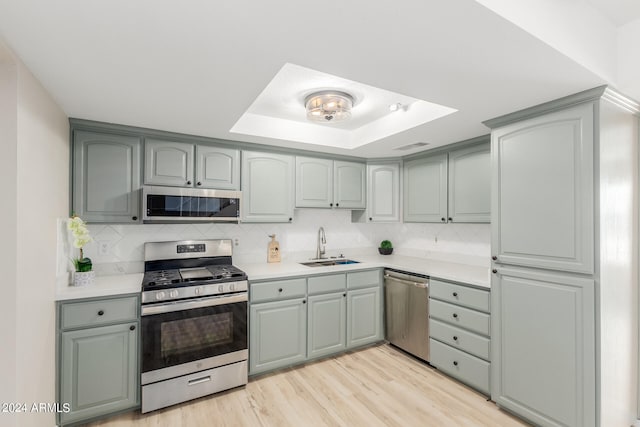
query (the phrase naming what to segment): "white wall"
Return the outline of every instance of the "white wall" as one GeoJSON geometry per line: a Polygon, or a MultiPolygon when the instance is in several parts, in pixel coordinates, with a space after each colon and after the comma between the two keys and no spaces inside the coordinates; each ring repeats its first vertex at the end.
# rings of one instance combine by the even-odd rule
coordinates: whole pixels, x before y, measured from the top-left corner
{"type": "MultiPolygon", "coordinates": [[[[17,359],[16,344],[17,299],[16,292],[16,272],[17,268],[16,253],[13,246],[17,240],[17,209],[12,209],[17,199],[17,75],[15,63],[9,57],[1,55],[3,47],[0,42],[0,148],[2,155],[0,155],[0,192],[3,196],[3,209],[0,209],[0,235],[5,243],[0,246],[0,269],[3,273],[3,279],[0,284],[0,402],[17,402],[17,384],[15,367],[17,359]]],[[[0,423],[7,427],[15,425],[15,419],[0,413],[0,423]]]]}
{"type": "MultiPolygon", "coordinates": [[[[6,130],[3,125],[1,166],[3,194],[3,212],[8,208],[8,219],[2,222],[3,251],[0,258],[10,262],[8,276],[3,275],[3,290],[0,306],[1,338],[8,338],[7,343],[2,339],[0,357],[2,369],[7,371],[0,381],[4,402],[19,402],[28,404],[55,402],[55,293],[57,253],[56,218],[68,216],[69,170],[69,129],[67,117],[19,59],[13,56],[14,68],[3,67],[0,73],[0,111],[16,111],[6,130]],[[7,83],[6,77],[13,75],[15,79],[7,83]],[[14,99],[3,96],[15,92],[14,99]],[[4,325],[14,330],[4,330],[4,325]]],[[[55,422],[54,413],[29,413],[12,415],[0,414],[0,424],[22,426],[53,426],[55,422]]],[[[11,116],[2,114],[2,123],[11,116]]]]}
{"type": "Polygon", "coordinates": [[[618,58],[619,80],[618,89],[623,91],[640,101],[640,51],[639,47],[640,35],[640,18],[627,24],[619,28],[618,33],[618,58]]]}
{"type": "Polygon", "coordinates": [[[234,260],[245,262],[266,262],[267,245],[270,240],[268,235],[275,233],[280,244],[283,260],[303,260],[315,255],[318,227],[323,226],[326,232],[326,247],[328,255],[337,255],[341,252],[348,257],[364,252],[374,253],[381,240],[390,239],[395,247],[394,253],[423,257],[452,258],[488,265],[490,253],[490,226],[486,224],[403,224],[399,223],[379,224],[352,223],[350,210],[312,209],[297,209],[292,224],[184,224],[106,225],[90,225],[89,229],[94,241],[85,247],[85,254],[93,260],[96,272],[104,274],[112,274],[120,272],[140,272],[143,267],[143,243],[149,241],[163,241],[189,239],[227,238],[238,239],[238,245],[234,247],[234,260]],[[107,255],[101,255],[97,248],[104,243],[109,249],[107,255]]]}

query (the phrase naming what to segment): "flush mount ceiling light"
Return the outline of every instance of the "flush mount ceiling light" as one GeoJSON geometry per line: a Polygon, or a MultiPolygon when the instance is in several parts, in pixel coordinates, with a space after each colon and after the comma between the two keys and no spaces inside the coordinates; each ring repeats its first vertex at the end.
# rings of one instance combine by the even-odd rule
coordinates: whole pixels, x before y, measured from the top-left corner
{"type": "Polygon", "coordinates": [[[307,113],[307,119],[311,121],[324,123],[344,121],[351,117],[351,111],[353,104],[353,97],[347,93],[341,91],[329,90],[311,93],[305,99],[305,106],[307,113]]]}

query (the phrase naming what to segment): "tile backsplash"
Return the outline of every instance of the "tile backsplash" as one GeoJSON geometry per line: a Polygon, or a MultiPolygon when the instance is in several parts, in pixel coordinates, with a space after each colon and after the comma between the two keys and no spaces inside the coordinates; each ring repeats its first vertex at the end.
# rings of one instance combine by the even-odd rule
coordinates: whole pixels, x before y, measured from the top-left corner
{"type": "Polygon", "coordinates": [[[324,227],[326,234],[326,253],[330,256],[338,255],[353,256],[364,251],[375,252],[381,240],[387,239],[392,241],[395,254],[444,259],[454,259],[475,264],[488,265],[490,253],[490,224],[360,223],[352,223],[350,210],[298,209],[295,213],[293,222],[288,224],[262,224],[252,223],[230,224],[165,224],[109,225],[90,224],[88,228],[94,240],[85,246],[84,254],[93,260],[94,268],[98,274],[112,274],[141,272],[143,268],[144,242],[198,239],[230,238],[234,240],[234,260],[238,262],[266,262],[268,235],[275,233],[280,245],[283,260],[303,260],[315,256],[318,227],[324,227]]]}

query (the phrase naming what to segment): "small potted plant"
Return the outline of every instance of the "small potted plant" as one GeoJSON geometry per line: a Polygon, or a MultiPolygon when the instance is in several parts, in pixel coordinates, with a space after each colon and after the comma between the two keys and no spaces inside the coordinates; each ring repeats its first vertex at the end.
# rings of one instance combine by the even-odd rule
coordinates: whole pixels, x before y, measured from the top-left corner
{"type": "Polygon", "coordinates": [[[94,278],[94,271],[92,271],[92,260],[84,256],[83,251],[83,246],[90,242],[91,238],[85,223],[80,217],[73,215],[68,221],[67,226],[73,237],[73,246],[79,249],[79,257],[72,259],[74,265],[75,271],[73,278],[73,286],[84,286],[92,283],[94,278]]]}
{"type": "Polygon", "coordinates": [[[380,244],[379,248],[378,249],[379,253],[383,255],[388,255],[392,254],[393,250],[393,248],[392,243],[388,240],[383,240],[380,244]]]}

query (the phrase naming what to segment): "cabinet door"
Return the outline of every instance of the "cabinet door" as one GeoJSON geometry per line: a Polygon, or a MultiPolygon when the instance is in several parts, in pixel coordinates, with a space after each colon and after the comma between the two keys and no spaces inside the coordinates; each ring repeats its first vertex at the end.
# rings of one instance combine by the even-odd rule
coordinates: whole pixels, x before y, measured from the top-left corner
{"type": "Polygon", "coordinates": [[[368,186],[367,205],[368,221],[379,222],[396,222],[400,220],[399,192],[400,190],[399,177],[400,165],[396,163],[388,164],[371,164],[367,165],[368,175],[368,186]]]}
{"type": "Polygon", "coordinates": [[[145,174],[144,183],[147,184],[171,186],[184,187],[192,187],[194,170],[193,166],[194,158],[194,145],[189,143],[166,141],[147,138],[145,141],[145,174]]]}
{"type": "Polygon", "coordinates": [[[406,162],[404,166],[404,205],[403,214],[405,222],[447,222],[447,154],[442,154],[406,162]]]}
{"type": "Polygon", "coordinates": [[[88,222],[127,223],[138,222],[140,217],[139,209],[141,172],[140,163],[141,140],[137,137],[96,133],[81,131],[74,131],[73,156],[73,212],[88,222]]]}
{"type": "Polygon", "coordinates": [[[243,198],[241,208],[243,222],[291,222],[293,217],[294,195],[294,158],[288,155],[242,151],[242,184],[243,198]]]}
{"type": "Polygon", "coordinates": [[[594,280],[528,270],[498,268],[498,274],[494,274],[491,293],[492,303],[492,398],[500,405],[540,425],[557,426],[595,426],[595,372],[595,321],[594,280]]]}
{"type": "Polygon", "coordinates": [[[238,190],[240,187],[240,154],[239,150],[210,146],[196,145],[196,165],[195,186],[199,188],[225,189],[238,190]]]}
{"type": "Polygon", "coordinates": [[[585,273],[594,273],[594,172],[593,168],[594,132],[593,111],[594,105],[590,103],[520,122],[497,129],[492,133],[492,184],[493,188],[492,215],[492,249],[500,262],[511,264],[585,273]]]}
{"type": "Polygon", "coordinates": [[[362,209],[366,209],[366,164],[340,161],[334,161],[334,199],[335,207],[341,208],[362,209]]]}
{"type": "Polygon", "coordinates": [[[344,350],[346,345],[346,292],[334,293],[309,297],[308,318],[308,348],[307,354],[309,358],[340,352],[344,350]]]}
{"type": "Polygon", "coordinates": [[[66,423],[75,422],[106,414],[113,413],[139,405],[138,333],[138,322],[70,331],[61,333],[60,374],[60,386],[59,399],[61,403],[69,403],[72,410],[68,413],[60,413],[60,421],[66,423]]]}
{"type": "Polygon", "coordinates": [[[329,208],[333,206],[333,160],[303,157],[296,157],[296,207],[310,207],[329,208]]]}
{"type": "Polygon", "coordinates": [[[448,161],[448,217],[451,222],[485,223],[490,222],[491,189],[491,171],[490,144],[487,143],[449,152],[448,161]]]}
{"type": "Polygon", "coordinates": [[[249,355],[250,373],[253,374],[289,365],[306,359],[307,317],[306,302],[304,298],[252,305],[250,311],[250,350],[249,355]]]}
{"type": "Polygon", "coordinates": [[[381,290],[380,286],[348,291],[347,296],[347,347],[349,348],[376,342],[383,339],[383,322],[381,299],[381,290]]]}

